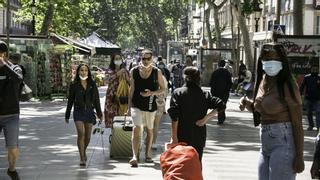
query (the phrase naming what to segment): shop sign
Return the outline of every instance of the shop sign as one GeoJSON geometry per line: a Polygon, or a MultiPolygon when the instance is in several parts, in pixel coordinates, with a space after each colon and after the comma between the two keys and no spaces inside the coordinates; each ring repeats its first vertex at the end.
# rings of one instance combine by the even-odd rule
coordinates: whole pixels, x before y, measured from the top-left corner
{"type": "Polygon", "coordinates": [[[319,57],[301,57],[294,56],[296,57],[288,57],[290,66],[291,66],[292,73],[297,74],[309,74],[312,66],[319,66],[319,57]]]}

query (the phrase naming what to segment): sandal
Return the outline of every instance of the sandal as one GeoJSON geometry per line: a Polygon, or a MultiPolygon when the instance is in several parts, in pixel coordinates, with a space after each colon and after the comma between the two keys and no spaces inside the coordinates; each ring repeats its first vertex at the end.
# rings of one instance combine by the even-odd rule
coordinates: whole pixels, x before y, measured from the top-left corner
{"type": "Polygon", "coordinates": [[[145,160],[146,163],[153,163],[154,162],[151,157],[146,157],[145,160]]]}
{"type": "Polygon", "coordinates": [[[138,167],[138,161],[135,159],[131,159],[129,162],[129,163],[131,166],[132,167],[138,167]]]}
{"type": "Polygon", "coordinates": [[[78,164],[82,167],[85,167],[86,165],[85,161],[80,161],[80,164],[78,164]]]}

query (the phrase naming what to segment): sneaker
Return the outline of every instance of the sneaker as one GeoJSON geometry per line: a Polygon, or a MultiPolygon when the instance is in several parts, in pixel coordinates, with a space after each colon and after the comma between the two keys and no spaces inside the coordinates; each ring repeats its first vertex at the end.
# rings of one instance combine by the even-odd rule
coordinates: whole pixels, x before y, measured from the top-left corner
{"type": "Polygon", "coordinates": [[[7,173],[7,175],[10,176],[11,179],[14,180],[20,180],[20,178],[16,170],[14,171],[10,171],[8,168],[7,173]]]}
{"type": "Polygon", "coordinates": [[[307,129],[308,131],[312,131],[313,129],[312,125],[311,127],[310,125],[307,129]]]}

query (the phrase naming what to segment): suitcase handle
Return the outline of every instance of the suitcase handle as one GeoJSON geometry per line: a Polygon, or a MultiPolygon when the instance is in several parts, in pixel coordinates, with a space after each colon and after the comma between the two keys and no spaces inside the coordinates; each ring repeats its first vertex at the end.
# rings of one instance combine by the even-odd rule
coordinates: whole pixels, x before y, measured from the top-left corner
{"type": "Polygon", "coordinates": [[[133,128],[130,126],[129,125],[133,123],[128,120],[127,120],[126,116],[127,117],[125,114],[124,119],[124,123],[122,129],[125,131],[132,131],[133,128]]]}

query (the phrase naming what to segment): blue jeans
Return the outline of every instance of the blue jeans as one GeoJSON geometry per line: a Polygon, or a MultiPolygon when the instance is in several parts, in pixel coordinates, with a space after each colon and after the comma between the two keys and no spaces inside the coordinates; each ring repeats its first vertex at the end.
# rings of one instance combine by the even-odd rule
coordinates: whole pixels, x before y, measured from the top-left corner
{"type": "Polygon", "coordinates": [[[262,125],[260,131],[260,136],[262,145],[260,151],[258,175],[260,180],[295,180],[297,174],[294,172],[292,167],[295,156],[295,148],[291,123],[287,122],[288,123],[278,123],[266,125],[262,125]]]}
{"type": "Polygon", "coordinates": [[[307,116],[309,124],[309,127],[314,127],[313,116],[313,111],[317,112],[316,113],[316,124],[318,129],[320,126],[320,101],[318,100],[313,101],[311,100],[307,100],[307,109],[308,113],[307,116]]]}
{"type": "Polygon", "coordinates": [[[18,114],[14,114],[10,115],[1,115],[0,118],[0,133],[2,128],[4,131],[5,140],[6,144],[6,147],[10,149],[16,148],[18,147],[19,137],[19,123],[20,115],[18,114]]]}

